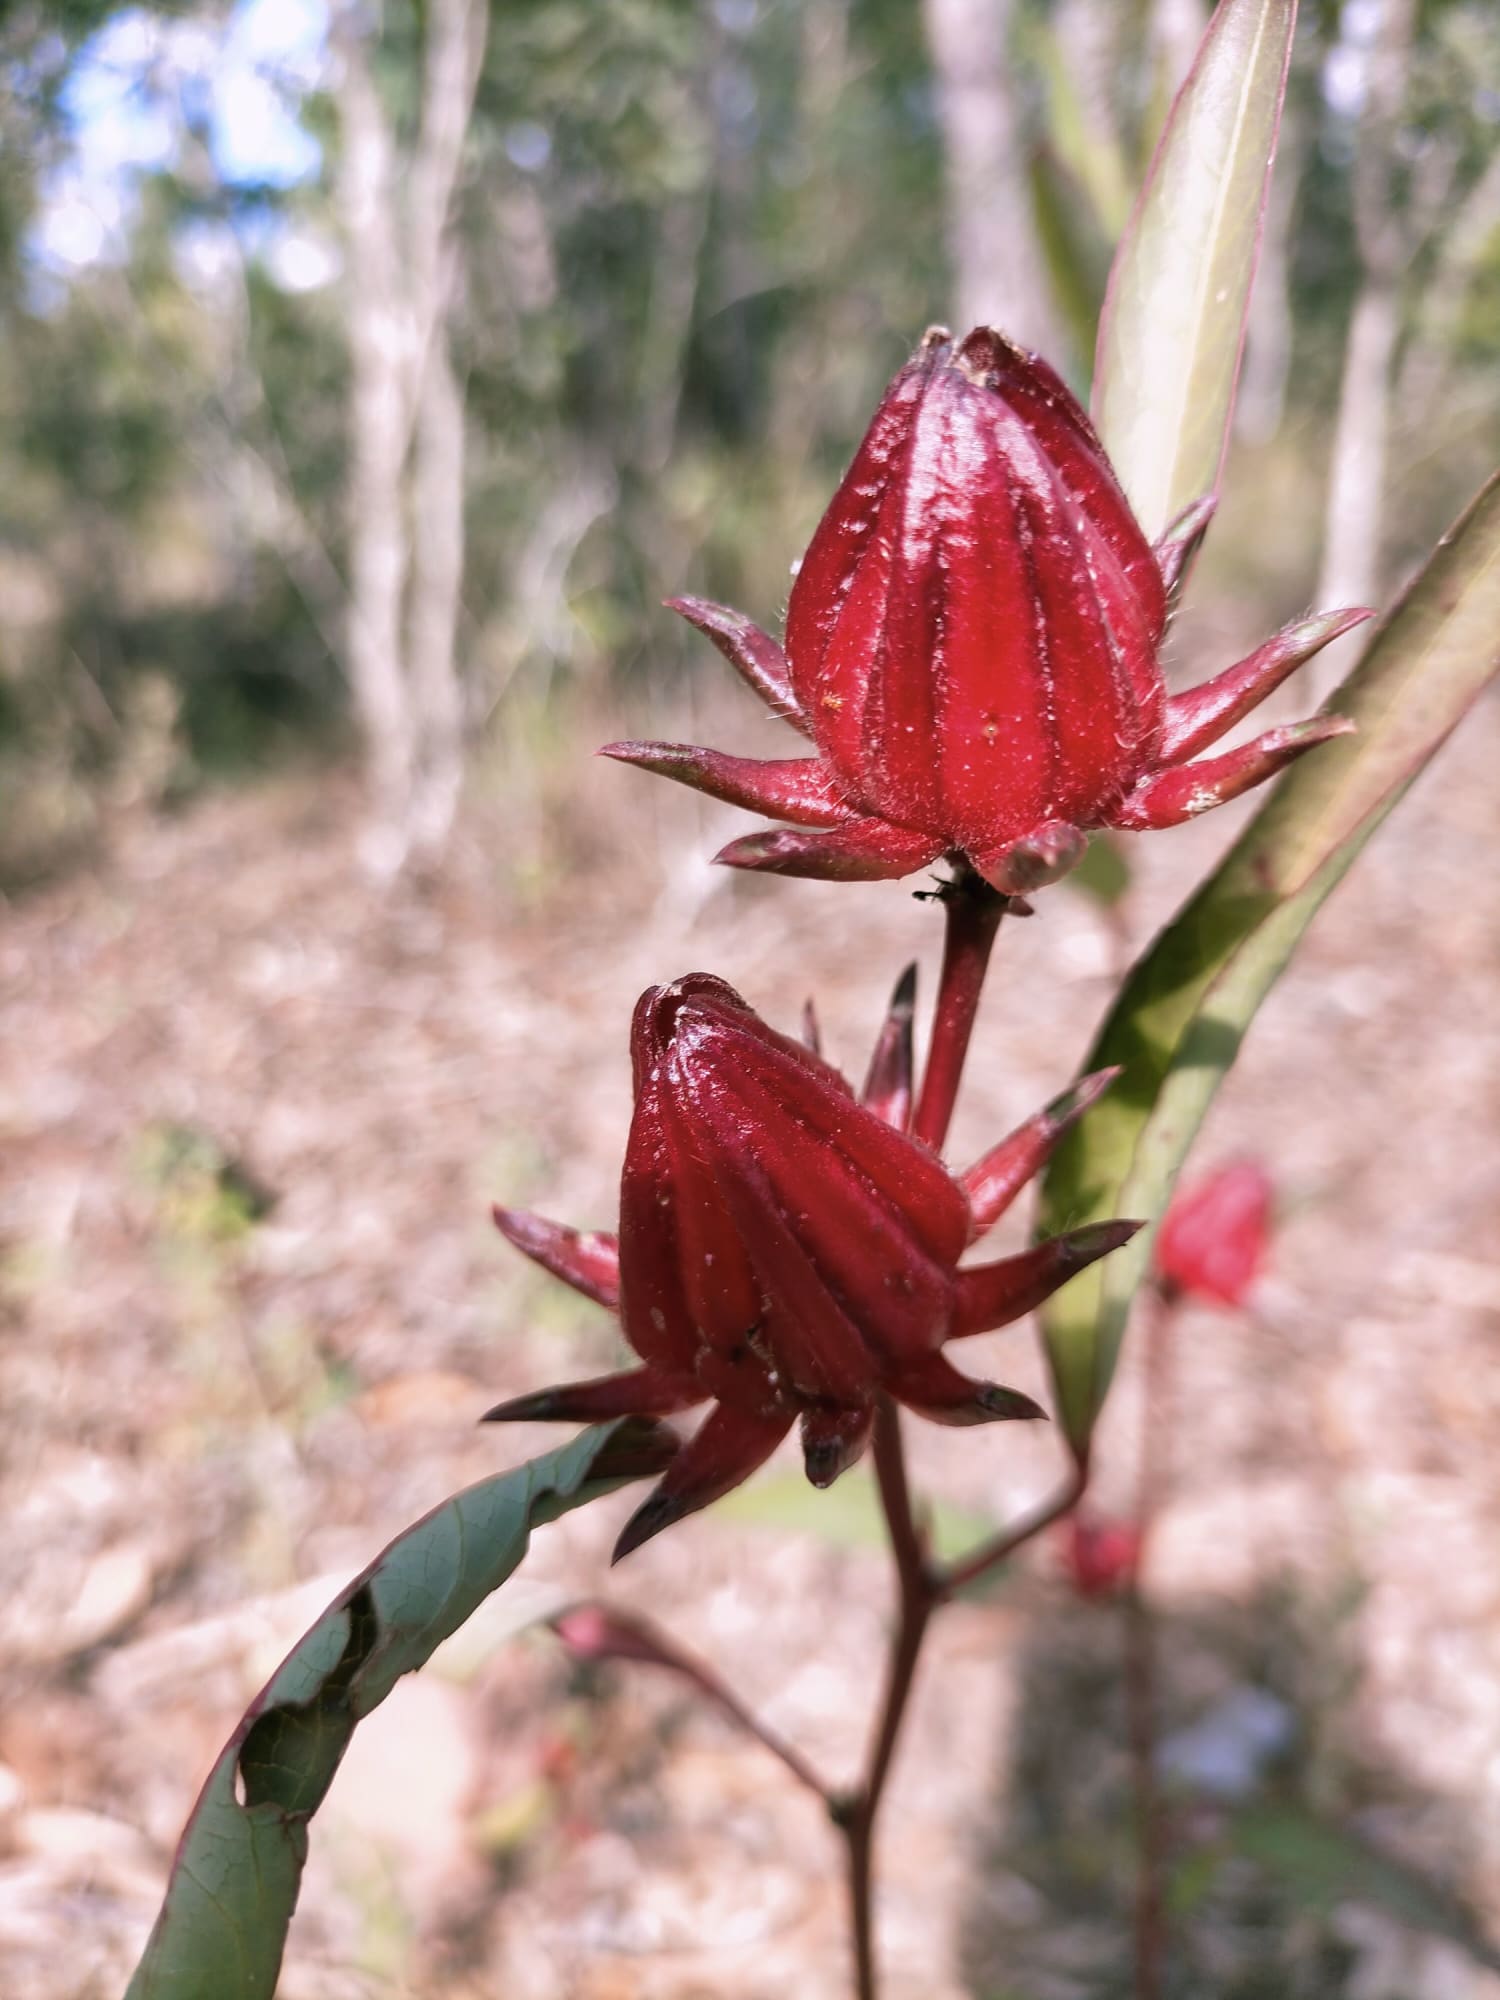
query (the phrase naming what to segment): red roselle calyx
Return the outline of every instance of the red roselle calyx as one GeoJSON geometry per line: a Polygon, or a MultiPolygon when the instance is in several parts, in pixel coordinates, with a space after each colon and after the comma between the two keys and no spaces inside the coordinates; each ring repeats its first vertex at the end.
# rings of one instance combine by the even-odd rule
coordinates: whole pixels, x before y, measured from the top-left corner
{"type": "Polygon", "coordinates": [[[1192,763],[1315,651],[1371,614],[1361,609],[1318,614],[1293,624],[1207,684],[1169,698],[1157,660],[1173,594],[1213,509],[1208,501],[1188,510],[1154,549],[1147,543],[1086,414],[1046,362],[983,326],[958,342],[936,327],[891,384],[799,567],[787,614],[785,651],[739,613],[689,597],[671,603],[724,653],[769,705],[815,742],[816,755],[765,762],[672,743],[615,743],[604,751],[796,827],[733,841],[718,858],[739,867],[830,878],[898,878],[947,855],[964,858],[1001,893],[1021,896],[1066,872],[1081,856],[1089,830],[1167,828],[1234,797],[1352,724],[1336,714],[1272,730],[1240,748],[1192,763]]]}
{"type": "Polygon", "coordinates": [[[1244,1304],[1264,1264],[1268,1251],[1274,1191],[1270,1178],[1257,1162],[1241,1159],[1184,1188],[1172,1201],[1159,1231],[1155,1252],[1158,1279],[1171,1292],[1204,1298],[1233,1308],[1244,1304]]]}
{"type": "Polygon", "coordinates": [[[1087,1078],[957,1178],[904,1129],[912,1094],[901,1078],[912,990],[902,979],[864,1104],[821,1056],[771,1029],[722,980],[696,973],[642,996],[632,1026],[635,1105],[622,1178],[619,1238],[580,1234],[540,1218],[497,1208],[496,1221],[512,1243],[586,1295],[618,1309],[624,1336],[642,1364],[627,1372],[524,1396],[488,1413],[495,1419],[594,1421],[630,1414],[669,1415],[709,1401],[715,1406],[621,1535],[615,1558],[742,1482],[798,1422],[808,1477],[826,1487],[862,1453],[882,1395],[944,1424],[970,1424],[1043,1415],[1027,1395],[966,1377],[941,1352],[946,1341],[1004,1326],[1029,1312],[1069,1277],[1134,1234],[1136,1222],[1091,1224],[999,1262],[959,1268],[965,1249],[996,1221],[1114,1072],[1087,1078]]]}

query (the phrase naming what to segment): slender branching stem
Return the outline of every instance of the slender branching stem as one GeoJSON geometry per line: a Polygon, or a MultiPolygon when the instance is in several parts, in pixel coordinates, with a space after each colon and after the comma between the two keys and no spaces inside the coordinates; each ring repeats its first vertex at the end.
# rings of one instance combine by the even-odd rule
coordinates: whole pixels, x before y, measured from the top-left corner
{"type": "Polygon", "coordinates": [[[553,1625],[565,1642],[584,1657],[627,1660],[662,1668],[686,1681],[733,1723],[762,1744],[802,1784],[833,1810],[834,1792],[798,1750],[752,1711],[712,1666],[682,1648],[672,1636],[648,1620],[599,1602],[584,1601],[571,1607],[553,1625]],[[603,1627],[588,1645],[574,1635],[579,1616],[599,1618],[603,1627]]]}
{"type": "Polygon", "coordinates": [[[838,1805],[834,1813],[847,1844],[852,1934],[858,2000],[875,2000],[878,1985],[874,1951],[872,1866],[874,1830],[888,1772],[905,1714],[927,1625],[938,1600],[933,1589],[924,1537],[914,1517],[907,1478],[898,1411],[886,1398],[876,1413],[873,1447],[878,1486],[889,1534],[897,1580],[897,1614],[882,1702],[863,1777],[857,1791],[838,1805]]]}
{"type": "MultiPolygon", "coordinates": [[[[833,1815],[846,1839],[856,2000],[877,2000],[873,1880],[874,1835],[885,1786],[911,1694],[923,1642],[933,1613],[959,1588],[994,1565],[1073,1506],[1083,1486],[1081,1470],[1059,1496],[949,1572],[935,1567],[913,1510],[897,1409],[885,1398],[877,1410],[873,1439],[875,1469],[894,1562],[897,1604],[882,1700],[861,1782],[855,1791],[833,1805],[833,1815]]],[[[946,922],[944,955],[926,1067],[912,1127],[914,1135],[940,1151],[948,1133],[991,953],[1008,901],[963,864],[942,893],[946,922]]]]}
{"type": "Polygon", "coordinates": [[[940,1602],[945,1602],[962,1593],[1006,1561],[1016,1551],[1070,1513],[1082,1497],[1087,1485],[1088,1467],[1085,1461],[1076,1461],[1064,1482],[1051,1497],[950,1567],[936,1572],[932,1584],[940,1602]]]}

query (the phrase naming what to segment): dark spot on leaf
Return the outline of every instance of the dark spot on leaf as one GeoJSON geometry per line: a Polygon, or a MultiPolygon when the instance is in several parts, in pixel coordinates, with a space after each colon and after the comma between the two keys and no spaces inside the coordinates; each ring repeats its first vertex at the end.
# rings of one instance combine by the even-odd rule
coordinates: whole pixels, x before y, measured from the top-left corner
{"type": "Polygon", "coordinates": [[[290,1816],[305,1817],[318,1810],[356,1725],[349,1698],[353,1680],[373,1650],[379,1630],[371,1586],[362,1584],[348,1602],[349,1632],[341,1656],[312,1700],[298,1704],[279,1704],[260,1714],[248,1733],[238,1759],[236,1794],[247,1808],[269,1803],[290,1816]]]}

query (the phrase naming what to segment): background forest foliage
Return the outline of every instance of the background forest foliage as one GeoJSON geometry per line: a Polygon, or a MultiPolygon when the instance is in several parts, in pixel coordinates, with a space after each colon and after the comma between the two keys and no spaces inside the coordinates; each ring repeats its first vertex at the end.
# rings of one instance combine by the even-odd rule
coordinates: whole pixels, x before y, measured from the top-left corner
{"type": "MultiPolygon", "coordinates": [[[[1104,269],[1206,9],[1190,0],[520,0],[486,9],[479,0],[265,0],[127,9],[72,0],[0,12],[0,885],[14,889],[67,864],[122,801],[176,802],[203,785],[364,744],[380,868],[440,855],[463,771],[486,772],[485,746],[555,732],[609,681],[702,665],[701,643],[658,608],[663,595],[696,590],[774,621],[800,549],[886,377],[930,320],[990,318],[1056,357],[1082,393],[1104,269]]],[[[1500,25],[1485,0],[1328,0],[1303,8],[1228,490],[1260,533],[1211,543],[1217,583],[1284,616],[1309,603],[1383,598],[1496,459],[1500,326],[1500,25]]]]}

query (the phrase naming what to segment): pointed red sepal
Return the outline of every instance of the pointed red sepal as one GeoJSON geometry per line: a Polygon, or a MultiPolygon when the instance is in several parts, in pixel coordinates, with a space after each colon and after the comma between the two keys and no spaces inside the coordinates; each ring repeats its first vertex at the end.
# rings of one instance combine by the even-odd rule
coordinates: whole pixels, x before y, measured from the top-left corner
{"type": "Polygon", "coordinates": [[[748,836],[730,843],[714,858],[728,866],[795,877],[835,880],[898,879],[933,863],[943,850],[941,842],[927,835],[894,826],[875,818],[858,818],[828,832],[775,831],[748,836]]]}
{"type": "Polygon", "coordinates": [[[544,1217],[494,1204],[491,1212],[497,1227],[515,1248],[576,1290],[612,1310],[617,1307],[619,1295],[619,1264],[617,1239],[613,1234],[578,1231],[544,1217]]]}
{"type": "Polygon", "coordinates": [[[1287,626],[1244,659],[1202,685],[1169,698],[1158,754],[1161,763],[1179,765],[1213,743],[1261,702],[1294,671],[1324,647],[1375,614],[1369,608],[1353,608],[1318,614],[1287,626]]]}
{"type": "Polygon", "coordinates": [[[686,1516],[709,1505],[743,1482],[772,1454],[791,1426],[791,1411],[776,1410],[764,1415],[718,1403],[696,1433],[682,1448],[657,1488],[629,1519],[614,1548],[612,1562],[617,1563],[648,1540],[686,1516]]]}
{"type": "Polygon", "coordinates": [[[984,1155],[961,1177],[973,1217],[973,1241],[993,1226],[1047,1160],[1063,1136],[1121,1073],[1118,1065],[1085,1076],[984,1155]]]}
{"type": "Polygon", "coordinates": [[[805,1411],[801,1420],[801,1441],[807,1478],[815,1488],[825,1489],[859,1460],[868,1444],[873,1421],[873,1404],[855,1409],[819,1409],[805,1411]]]}
{"type": "Polygon", "coordinates": [[[1217,509],[1217,495],[1209,494],[1188,505],[1171,522],[1162,536],[1153,546],[1153,552],[1162,580],[1169,606],[1173,606],[1181,592],[1188,571],[1217,509]]]}
{"type": "Polygon", "coordinates": [[[485,1422],[520,1421],[594,1423],[627,1416],[664,1416],[678,1413],[706,1401],[706,1392],[696,1381],[668,1377],[650,1368],[641,1368],[530,1393],[493,1407],[479,1420],[485,1422]]]}
{"type": "Polygon", "coordinates": [[[1136,1220],[1115,1220],[1086,1225],[999,1262],[959,1271],[956,1306],[951,1338],[997,1330],[1032,1311],[1081,1270],[1128,1241],[1144,1225],[1136,1220]]]}
{"type": "Polygon", "coordinates": [[[835,794],[818,758],[760,760],[735,756],[700,747],[658,742],[625,741],[604,745],[597,753],[675,780],[724,802],[810,827],[831,827],[843,824],[852,816],[835,794]]]}
{"type": "Polygon", "coordinates": [[[975,868],[990,885],[1008,896],[1023,897],[1064,877],[1082,858],[1088,841],[1081,829],[1062,821],[1047,821],[1020,839],[993,849],[970,854],[975,868]]]}
{"type": "Polygon", "coordinates": [[[935,1352],[911,1362],[889,1379],[889,1392],[903,1404],[931,1420],[948,1426],[967,1426],[999,1421],[1046,1419],[1046,1411],[1030,1397],[1018,1391],[964,1376],[941,1354],[935,1352]]]}
{"type": "Polygon", "coordinates": [[[913,962],[904,970],[893,991],[888,1011],[876,1042],[860,1101],[900,1132],[908,1130],[912,1106],[914,1061],[913,1024],[916,995],[917,966],[913,962]]]}
{"type": "Polygon", "coordinates": [[[1350,717],[1330,715],[1269,731],[1246,745],[1203,762],[1170,767],[1142,781],[1118,808],[1110,823],[1124,830],[1161,830],[1184,822],[1245,793],[1325,741],[1353,732],[1356,726],[1350,717]]]}
{"type": "Polygon", "coordinates": [[[758,696],[778,715],[806,735],[812,732],[797,703],[784,651],[775,641],[741,612],[696,597],[685,596],[665,600],[665,605],[707,636],[758,696]]]}

